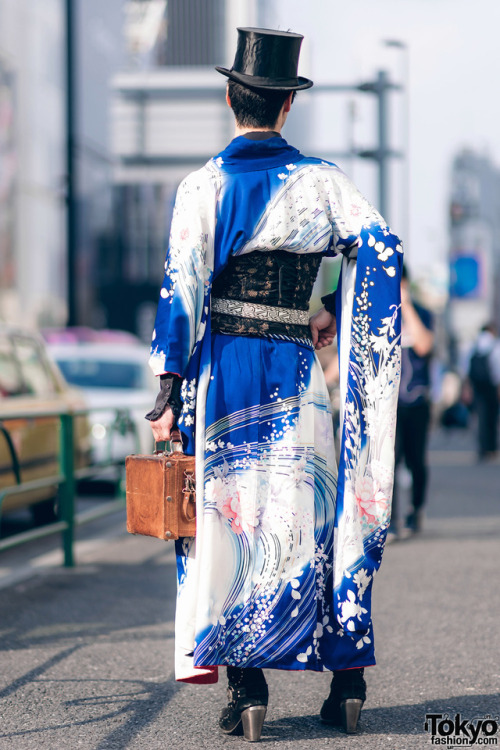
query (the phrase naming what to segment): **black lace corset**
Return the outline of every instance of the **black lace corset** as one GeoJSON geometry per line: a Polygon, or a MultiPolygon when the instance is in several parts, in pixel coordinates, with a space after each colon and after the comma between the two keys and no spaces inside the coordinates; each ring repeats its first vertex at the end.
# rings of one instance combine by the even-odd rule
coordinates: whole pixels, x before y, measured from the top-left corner
{"type": "MultiPolygon", "coordinates": [[[[322,258],[322,253],[298,254],[281,250],[266,252],[255,251],[246,255],[232,257],[224,270],[212,283],[212,298],[237,300],[241,302],[250,302],[261,305],[307,311],[310,298],[322,258]]],[[[293,337],[310,338],[309,326],[270,320],[261,320],[216,312],[212,312],[212,330],[232,334],[263,336],[284,335],[293,337]]]]}

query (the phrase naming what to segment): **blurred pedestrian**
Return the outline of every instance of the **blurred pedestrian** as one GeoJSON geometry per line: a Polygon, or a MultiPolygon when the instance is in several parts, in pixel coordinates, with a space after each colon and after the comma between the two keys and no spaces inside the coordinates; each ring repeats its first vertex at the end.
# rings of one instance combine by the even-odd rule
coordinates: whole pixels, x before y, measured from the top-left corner
{"type": "Polygon", "coordinates": [[[470,412],[468,406],[468,388],[458,372],[452,369],[446,369],[441,378],[440,399],[440,409],[439,422],[442,427],[446,429],[467,429],[469,425],[469,420],[470,412]]]}
{"type": "Polygon", "coordinates": [[[404,264],[401,286],[402,335],[401,362],[401,378],[398,402],[395,453],[395,479],[390,533],[392,538],[407,534],[421,531],[423,520],[423,509],[425,504],[428,475],[427,460],[427,443],[431,413],[431,387],[430,364],[434,343],[433,324],[433,317],[429,310],[416,302],[411,295],[408,269],[404,264]],[[404,521],[403,530],[401,528],[398,468],[403,461],[411,476],[411,508],[404,521]]]}
{"type": "Polygon", "coordinates": [[[227,666],[230,699],[218,722],[223,732],[259,740],[268,700],[268,688],[262,669],[334,671],[331,692],[320,713],[323,720],[354,732],[365,695],[363,668],[375,664],[370,606],[372,580],[381,560],[392,491],[394,426],[399,380],[399,310],[402,249],[399,240],[336,165],[305,156],[282,139],[281,132],[297,90],[309,88],[313,82],[297,75],[301,35],[261,29],[239,29],[238,48],[232,69],[216,68],[229,79],[225,98],[237,121],[234,141],[204,167],[188,176],[178,189],[150,359],[153,370],[162,380],[162,392],[150,417],[156,440],[168,439],[178,413],[186,452],[196,454],[197,512],[196,538],[176,541],[178,585],[176,620],[176,679],[191,682],[216,682],[218,666],[227,666]],[[337,480],[330,402],[323,374],[314,349],[331,344],[339,323],[344,426],[341,469],[337,480]],[[309,301],[322,256],[343,254],[340,291],[323,299],[325,306],[309,321],[309,301]]]}
{"type": "Polygon", "coordinates": [[[469,366],[468,375],[473,391],[473,401],[475,410],[477,414],[477,435],[478,455],[479,461],[495,457],[498,449],[498,427],[500,380],[500,342],[497,336],[496,326],[491,322],[483,326],[472,349],[469,366]]]}

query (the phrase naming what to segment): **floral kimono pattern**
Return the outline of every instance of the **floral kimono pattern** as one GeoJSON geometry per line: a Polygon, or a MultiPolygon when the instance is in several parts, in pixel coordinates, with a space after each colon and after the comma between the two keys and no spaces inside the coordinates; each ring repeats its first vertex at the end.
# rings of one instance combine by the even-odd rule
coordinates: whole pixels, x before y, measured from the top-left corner
{"type": "Polygon", "coordinates": [[[380,564],[389,521],[393,478],[393,452],[400,363],[400,282],[403,251],[399,240],[338,167],[325,161],[305,157],[279,137],[257,142],[239,136],[216,158],[186,178],[178,190],[149,364],[157,375],[170,371],[183,375],[183,411],[179,420],[186,451],[196,456],[197,536],[176,542],[178,582],[176,625],[176,679],[194,682],[215,682],[219,665],[288,669],[334,670],[375,664],[370,602],[373,578],[380,564]],[[335,455],[330,404],[322,371],[311,343],[304,339],[238,336],[210,332],[211,283],[234,255],[280,249],[293,253],[342,254],[342,269],[336,300],[342,407],[342,434],[338,469],[335,455]]]}

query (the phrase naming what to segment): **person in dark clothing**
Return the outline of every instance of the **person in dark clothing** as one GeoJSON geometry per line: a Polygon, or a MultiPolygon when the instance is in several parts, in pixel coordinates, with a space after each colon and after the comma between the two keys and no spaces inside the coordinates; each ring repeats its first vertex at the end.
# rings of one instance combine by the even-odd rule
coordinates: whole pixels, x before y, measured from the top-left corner
{"type": "Polygon", "coordinates": [[[500,343],[496,335],[496,327],[492,324],[485,324],[481,330],[474,345],[471,355],[468,374],[474,396],[474,406],[477,414],[478,428],[478,459],[482,461],[496,456],[498,445],[497,431],[498,427],[500,376],[500,343]]]}
{"type": "MultiPolygon", "coordinates": [[[[412,481],[411,502],[411,510],[406,519],[406,529],[413,533],[422,530],[423,508],[425,504],[428,474],[426,458],[427,441],[431,412],[430,385],[430,362],[434,341],[432,313],[411,299],[408,271],[404,265],[401,289],[402,331],[401,378],[397,414],[395,453],[396,477],[398,466],[403,459],[411,474],[412,481]]],[[[396,480],[394,486],[390,534],[393,538],[399,536],[400,524],[398,501],[398,488],[396,480]]]]}

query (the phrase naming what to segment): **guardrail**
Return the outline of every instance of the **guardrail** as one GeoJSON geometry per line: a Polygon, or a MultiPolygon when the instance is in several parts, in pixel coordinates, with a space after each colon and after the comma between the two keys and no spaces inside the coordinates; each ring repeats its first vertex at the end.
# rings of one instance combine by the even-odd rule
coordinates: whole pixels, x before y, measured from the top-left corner
{"type": "Polygon", "coordinates": [[[141,452],[137,429],[128,409],[108,407],[93,407],[84,409],[68,410],[54,409],[17,412],[0,412],[0,423],[4,436],[8,443],[12,457],[12,470],[16,478],[17,484],[0,489],[0,518],[4,499],[8,496],[12,496],[35,490],[53,486],[58,488],[59,521],[0,540],[0,551],[8,549],[62,531],[62,544],[65,568],[75,566],[74,553],[74,541],[75,527],[108,515],[124,507],[125,503],[123,488],[120,488],[120,498],[106,503],[100,507],[77,514],[75,510],[75,496],[76,482],[82,479],[98,477],[100,473],[114,466],[123,465],[123,460],[109,460],[105,462],[80,468],[75,468],[74,423],[76,417],[88,416],[90,413],[115,411],[116,417],[110,436],[110,447],[113,437],[112,432],[120,430],[120,419],[127,419],[135,441],[136,452],[141,452]],[[9,433],[8,421],[31,419],[56,417],[60,419],[59,441],[59,472],[52,476],[26,482],[21,481],[18,458],[9,433]]]}

